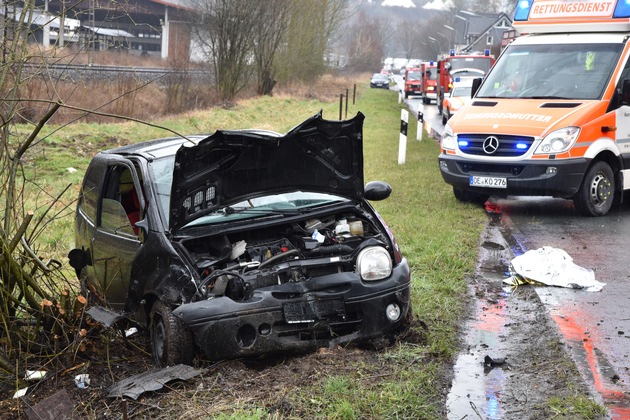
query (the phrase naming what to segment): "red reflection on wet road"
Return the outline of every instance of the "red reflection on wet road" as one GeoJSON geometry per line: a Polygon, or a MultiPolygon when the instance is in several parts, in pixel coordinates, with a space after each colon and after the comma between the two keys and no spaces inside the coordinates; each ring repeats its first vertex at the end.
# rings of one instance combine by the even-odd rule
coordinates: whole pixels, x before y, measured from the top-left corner
{"type": "Polygon", "coordinates": [[[630,397],[624,392],[616,387],[611,378],[606,377],[603,371],[604,369],[597,354],[596,348],[596,344],[601,338],[591,333],[585,334],[589,329],[578,321],[578,317],[564,316],[551,314],[552,318],[558,327],[567,342],[574,347],[575,354],[584,359],[581,368],[586,369],[591,379],[596,391],[600,394],[604,403],[609,410],[613,419],[630,419],[630,397]]]}

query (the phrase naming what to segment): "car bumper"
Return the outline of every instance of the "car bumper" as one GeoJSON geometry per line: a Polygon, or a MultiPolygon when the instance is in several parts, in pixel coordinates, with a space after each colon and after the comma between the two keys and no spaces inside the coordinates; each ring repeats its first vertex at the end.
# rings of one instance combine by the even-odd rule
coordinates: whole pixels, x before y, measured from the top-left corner
{"type": "Polygon", "coordinates": [[[424,96],[429,99],[437,99],[437,94],[434,92],[429,92],[424,95],[424,96]]]}
{"type": "Polygon", "coordinates": [[[371,84],[370,87],[373,88],[380,88],[389,89],[390,86],[385,84],[371,84]]]}
{"type": "Polygon", "coordinates": [[[410,299],[410,269],[404,258],[388,279],[374,282],[362,282],[355,273],[342,273],[315,278],[301,283],[290,283],[256,290],[251,299],[243,302],[236,302],[226,297],[222,297],[182,305],[174,311],[193,332],[197,346],[212,360],[294,351],[310,351],[337,343],[364,342],[391,334],[400,329],[409,311],[410,299]],[[386,309],[391,303],[400,307],[400,316],[395,320],[390,320],[386,314],[386,309]]]}
{"type": "Polygon", "coordinates": [[[458,156],[452,156],[441,154],[438,159],[441,173],[445,182],[463,191],[471,191],[483,194],[502,196],[512,195],[533,196],[550,196],[562,198],[570,198],[578,191],[584,175],[590,163],[590,159],[552,160],[547,160],[535,162],[527,161],[522,161],[506,163],[493,163],[470,160],[465,160],[458,156]],[[470,186],[470,176],[477,176],[505,178],[507,182],[507,188],[491,188],[470,186]]]}

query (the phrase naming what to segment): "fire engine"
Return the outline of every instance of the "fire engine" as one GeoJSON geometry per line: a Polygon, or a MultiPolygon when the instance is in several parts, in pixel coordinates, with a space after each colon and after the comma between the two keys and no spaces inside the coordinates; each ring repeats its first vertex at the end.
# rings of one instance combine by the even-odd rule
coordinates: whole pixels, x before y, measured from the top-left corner
{"type": "Polygon", "coordinates": [[[452,49],[447,56],[443,56],[437,63],[437,71],[438,75],[437,86],[437,97],[436,101],[438,109],[438,113],[442,116],[443,108],[443,100],[450,91],[454,79],[451,73],[455,71],[460,71],[459,78],[466,78],[466,70],[473,70],[480,71],[485,75],[491,68],[495,61],[494,57],[490,55],[490,50],[485,50],[483,54],[478,53],[476,54],[458,54],[452,49]]]}
{"type": "Polygon", "coordinates": [[[421,63],[421,92],[422,100],[423,104],[429,104],[431,100],[437,100],[437,91],[436,87],[437,83],[437,69],[436,62],[431,61],[421,63]]]}
{"type": "Polygon", "coordinates": [[[483,78],[474,79],[472,87],[472,102],[461,109],[447,121],[440,143],[439,167],[444,181],[452,186],[455,198],[460,201],[483,203],[491,196],[548,196],[572,200],[577,213],[584,216],[602,216],[608,213],[615,202],[620,202],[624,192],[630,190],[630,41],[630,4],[625,0],[535,0],[517,3],[513,25],[520,35],[508,44],[492,68],[483,78]]]}

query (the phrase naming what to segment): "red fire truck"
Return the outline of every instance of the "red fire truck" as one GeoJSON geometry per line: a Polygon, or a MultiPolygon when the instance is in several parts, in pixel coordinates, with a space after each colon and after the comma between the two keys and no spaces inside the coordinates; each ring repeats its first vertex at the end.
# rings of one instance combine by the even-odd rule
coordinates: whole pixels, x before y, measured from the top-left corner
{"type": "Polygon", "coordinates": [[[431,61],[421,63],[421,74],[422,78],[421,87],[421,92],[422,100],[423,104],[429,104],[431,100],[437,100],[437,81],[438,75],[436,62],[431,61]]]}
{"type": "Polygon", "coordinates": [[[466,70],[469,69],[473,70],[470,76],[479,77],[479,70],[486,74],[494,64],[495,58],[490,55],[490,51],[486,49],[483,54],[479,53],[455,54],[455,50],[450,50],[449,55],[441,58],[437,64],[438,81],[437,82],[437,97],[436,102],[440,116],[443,110],[443,100],[449,92],[453,82],[453,79],[450,74],[457,69],[458,77],[463,78],[467,77],[466,70]]]}

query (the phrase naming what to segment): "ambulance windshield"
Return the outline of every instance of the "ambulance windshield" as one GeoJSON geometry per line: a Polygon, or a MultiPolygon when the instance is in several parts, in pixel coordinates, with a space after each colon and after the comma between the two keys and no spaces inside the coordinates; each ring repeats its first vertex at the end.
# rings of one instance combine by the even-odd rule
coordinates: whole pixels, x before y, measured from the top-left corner
{"type": "Polygon", "coordinates": [[[513,98],[597,100],[601,98],[621,53],[623,44],[575,44],[523,45],[510,45],[498,61],[476,94],[475,98],[513,98]]]}

